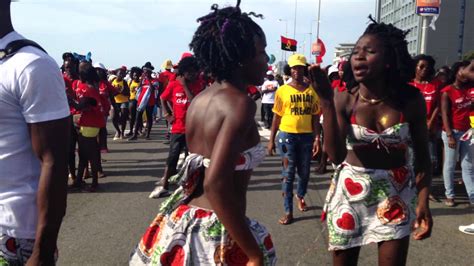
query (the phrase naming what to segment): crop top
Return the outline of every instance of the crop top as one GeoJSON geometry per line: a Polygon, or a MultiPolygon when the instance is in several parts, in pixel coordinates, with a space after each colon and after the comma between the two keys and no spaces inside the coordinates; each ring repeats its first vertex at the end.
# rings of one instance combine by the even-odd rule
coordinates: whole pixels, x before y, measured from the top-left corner
{"type": "MultiPolygon", "coordinates": [[[[169,182],[179,182],[180,187],[175,192],[176,196],[175,200],[187,204],[194,195],[203,189],[203,185],[205,168],[208,168],[211,160],[199,154],[192,153],[187,156],[183,166],[177,175],[171,176],[169,182]]],[[[240,153],[240,155],[236,163],[235,170],[240,171],[249,170],[254,168],[263,161],[265,154],[265,149],[259,142],[258,144],[240,153]]]]}
{"type": "Polygon", "coordinates": [[[358,100],[358,94],[351,112],[351,127],[348,133],[346,141],[346,146],[347,150],[353,150],[355,146],[375,147],[378,149],[385,149],[386,153],[390,153],[390,149],[401,149],[405,150],[411,141],[411,136],[408,123],[406,123],[402,112],[399,123],[387,128],[381,132],[379,132],[357,124],[356,117],[355,107],[358,100]]]}
{"type": "MultiPolygon", "coordinates": [[[[242,152],[237,160],[235,168],[236,171],[240,171],[249,170],[254,168],[260,164],[264,159],[266,150],[265,149],[261,144],[262,143],[258,143],[258,144],[242,152]]],[[[210,159],[204,157],[203,162],[203,166],[207,168],[208,168],[210,163],[210,159]]]]}

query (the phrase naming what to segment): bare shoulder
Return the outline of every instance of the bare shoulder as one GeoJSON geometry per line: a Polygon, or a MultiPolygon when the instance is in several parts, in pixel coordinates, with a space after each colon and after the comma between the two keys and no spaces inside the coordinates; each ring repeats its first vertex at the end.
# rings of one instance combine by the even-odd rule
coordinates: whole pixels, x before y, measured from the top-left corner
{"type": "Polygon", "coordinates": [[[336,89],[335,92],[334,99],[336,110],[337,112],[348,113],[350,110],[354,102],[355,98],[354,94],[352,91],[348,90],[340,91],[336,89]]]}

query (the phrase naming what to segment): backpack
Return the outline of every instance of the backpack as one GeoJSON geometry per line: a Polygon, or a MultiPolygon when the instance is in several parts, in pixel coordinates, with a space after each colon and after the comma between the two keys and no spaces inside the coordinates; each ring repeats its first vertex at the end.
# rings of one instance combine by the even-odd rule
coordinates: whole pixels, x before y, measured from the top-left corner
{"type": "Polygon", "coordinates": [[[46,53],[47,53],[40,45],[33,41],[25,39],[20,39],[22,40],[18,40],[10,42],[4,49],[0,49],[0,61],[11,57],[22,48],[28,46],[32,46],[37,48],[41,50],[46,53]]]}

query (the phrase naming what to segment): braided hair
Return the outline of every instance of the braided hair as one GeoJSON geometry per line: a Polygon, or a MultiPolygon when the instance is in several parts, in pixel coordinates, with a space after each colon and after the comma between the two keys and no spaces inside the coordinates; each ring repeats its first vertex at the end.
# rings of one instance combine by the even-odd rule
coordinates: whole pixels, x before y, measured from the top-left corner
{"type": "MultiPolygon", "coordinates": [[[[373,35],[383,42],[385,63],[389,65],[388,71],[386,73],[386,83],[390,89],[389,94],[400,99],[406,90],[402,89],[414,78],[415,72],[415,65],[413,60],[408,51],[407,44],[405,38],[409,31],[404,31],[390,24],[378,23],[370,16],[369,18],[372,22],[365,30],[362,36],[367,35],[373,35]]],[[[350,58],[346,67],[345,65],[343,79],[347,83],[347,88],[351,90],[359,84],[355,80],[352,69],[350,65],[350,58]]]]}
{"type": "Polygon", "coordinates": [[[264,16],[255,14],[254,12],[246,13],[241,12],[240,7],[241,0],[238,0],[236,7],[228,7],[220,9],[216,3],[210,9],[214,11],[207,15],[196,19],[200,24],[193,37],[189,46],[196,58],[199,65],[200,69],[218,81],[221,81],[230,78],[233,70],[239,66],[243,60],[251,58],[256,55],[255,41],[254,36],[264,37],[264,32],[251,18],[251,16],[262,18],[264,16]]]}

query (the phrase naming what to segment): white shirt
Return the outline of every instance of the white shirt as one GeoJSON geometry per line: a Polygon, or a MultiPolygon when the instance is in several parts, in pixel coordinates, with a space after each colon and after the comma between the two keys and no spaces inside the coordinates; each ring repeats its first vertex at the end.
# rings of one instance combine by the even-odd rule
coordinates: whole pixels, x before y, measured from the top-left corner
{"type": "MultiPolygon", "coordinates": [[[[52,58],[37,48],[27,46],[18,51],[13,57],[0,61],[0,123],[1,127],[0,134],[0,234],[5,234],[17,238],[34,239],[37,225],[37,213],[36,200],[40,170],[40,162],[33,152],[27,124],[60,119],[69,116],[69,110],[65,90],[65,84],[57,64],[52,58]]],[[[11,32],[0,40],[0,49],[4,49],[9,42],[24,38],[16,32],[11,32]]]]}
{"type": "Polygon", "coordinates": [[[262,94],[262,98],[261,102],[267,104],[274,104],[274,101],[276,89],[280,86],[276,80],[269,81],[271,80],[266,80],[263,84],[261,88],[262,94]],[[273,91],[268,91],[271,90],[274,89],[273,91]]]}

